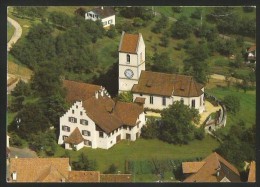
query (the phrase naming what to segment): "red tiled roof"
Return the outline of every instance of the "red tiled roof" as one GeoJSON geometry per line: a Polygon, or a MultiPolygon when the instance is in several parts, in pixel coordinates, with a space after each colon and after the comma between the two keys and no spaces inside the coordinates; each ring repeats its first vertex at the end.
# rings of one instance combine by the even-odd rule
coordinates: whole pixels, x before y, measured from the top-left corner
{"type": "Polygon", "coordinates": [[[141,35],[142,34],[130,34],[123,32],[122,34],[119,48],[119,52],[132,53],[136,54],[137,52],[138,45],[139,43],[139,39],[141,35]]]}
{"type": "Polygon", "coordinates": [[[137,93],[150,94],[155,95],[168,96],[168,97],[172,95],[176,96],[187,97],[196,97],[200,96],[204,92],[201,90],[204,86],[198,83],[190,76],[174,74],[161,73],[159,72],[142,71],[139,79],[138,84],[135,84],[132,89],[132,92],[137,93]]]}
{"type": "Polygon", "coordinates": [[[70,143],[76,145],[77,145],[83,141],[84,141],[84,138],[82,136],[78,127],[76,127],[72,133],[71,133],[69,137],[64,140],[65,143],[70,143]]]}
{"type": "Polygon", "coordinates": [[[182,164],[182,170],[184,174],[189,174],[198,172],[198,170],[206,163],[204,162],[185,162],[183,163],[182,164]]]}
{"type": "Polygon", "coordinates": [[[90,84],[78,82],[68,80],[64,80],[63,83],[63,85],[67,91],[66,98],[67,101],[71,104],[72,104],[76,101],[80,101],[79,100],[83,101],[95,95],[95,92],[99,90],[101,86],[99,85],[90,84]]]}
{"type": "Polygon", "coordinates": [[[256,182],[256,165],[255,161],[252,161],[250,164],[249,172],[248,177],[248,182],[256,182]]]}
{"type": "Polygon", "coordinates": [[[67,179],[70,166],[69,165],[69,158],[11,158],[10,161],[10,167],[9,174],[11,179],[11,173],[16,172],[17,174],[17,182],[60,182],[65,179],[66,180],[67,179]]]}
{"type": "Polygon", "coordinates": [[[68,182],[100,182],[100,172],[98,171],[70,171],[69,173],[68,182]]]}
{"type": "Polygon", "coordinates": [[[103,182],[109,182],[113,183],[120,182],[132,182],[132,175],[130,174],[101,174],[100,177],[100,181],[103,182]]]}
{"type": "MultiPolygon", "coordinates": [[[[238,170],[231,164],[218,154],[215,151],[202,161],[206,163],[195,173],[191,175],[184,180],[184,182],[219,182],[219,180],[216,174],[217,173],[217,169],[221,167],[222,163],[226,168],[236,176],[236,181],[230,181],[233,182],[240,182],[240,175],[238,170]]],[[[225,170],[222,171],[225,172],[225,170]]]]}
{"type": "Polygon", "coordinates": [[[119,102],[119,100],[116,104],[114,113],[122,120],[123,124],[131,126],[135,126],[138,118],[141,113],[143,112],[143,106],[136,103],[131,103],[119,102]]]}
{"type": "Polygon", "coordinates": [[[256,50],[256,45],[251,46],[248,50],[248,52],[251,52],[256,50]]]}

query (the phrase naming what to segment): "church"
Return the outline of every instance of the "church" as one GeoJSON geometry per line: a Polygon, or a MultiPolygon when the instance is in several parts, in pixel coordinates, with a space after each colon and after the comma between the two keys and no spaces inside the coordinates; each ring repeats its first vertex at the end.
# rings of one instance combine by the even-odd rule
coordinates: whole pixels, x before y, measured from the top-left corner
{"type": "Polygon", "coordinates": [[[150,109],[157,109],[161,110],[167,107],[177,101],[183,102],[184,104],[197,109],[201,113],[205,110],[204,97],[204,85],[197,83],[192,76],[183,75],[177,74],[170,74],[157,72],[145,71],[145,44],[141,33],[137,34],[130,34],[123,32],[122,33],[121,39],[118,51],[119,51],[119,93],[129,91],[133,92],[133,97],[134,101],[142,102],[145,108],[150,109]]]}

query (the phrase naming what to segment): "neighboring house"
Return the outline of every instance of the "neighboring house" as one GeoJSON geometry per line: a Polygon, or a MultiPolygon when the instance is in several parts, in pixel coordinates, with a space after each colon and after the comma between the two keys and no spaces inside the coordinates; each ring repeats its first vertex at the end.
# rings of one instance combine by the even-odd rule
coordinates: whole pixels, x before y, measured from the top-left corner
{"type": "Polygon", "coordinates": [[[247,55],[248,53],[247,60],[252,63],[256,63],[256,45],[255,45],[251,46],[251,47],[247,49],[247,55]]]}
{"type": "Polygon", "coordinates": [[[252,161],[250,164],[249,168],[248,181],[249,182],[256,182],[256,165],[255,161],[252,161]]]}
{"type": "Polygon", "coordinates": [[[186,179],[182,182],[241,182],[239,172],[236,167],[231,164],[218,154],[215,151],[203,160],[199,162],[183,162],[182,165],[182,170],[184,175],[186,179]]]}
{"type": "Polygon", "coordinates": [[[113,8],[114,7],[102,7],[104,6],[95,8],[92,10],[85,13],[85,19],[87,20],[89,19],[94,21],[99,20],[101,20],[102,23],[104,28],[109,27],[112,25],[115,25],[115,12],[113,8]]]}
{"type": "Polygon", "coordinates": [[[9,182],[65,182],[68,177],[69,172],[71,168],[69,164],[69,158],[10,158],[10,166],[9,173],[10,179],[9,177],[9,182]]]}
{"type": "Polygon", "coordinates": [[[132,178],[131,174],[102,174],[98,171],[71,171],[71,168],[69,164],[69,158],[10,158],[10,168],[8,173],[9,179],[8,177],[8,182],[19,182],[17,183],[26,182],[74,182],[85,182],[83,183],[89,182],[93,183],[94,182],[131,182],[132,178]]]}
{"type": "Polygon", "coordinates": [[[170,105],[175,101],[180,101],[189,106],[199,110],[199,113],[201,113],[205,110],[204,99],[204,86],[198,83],[190,76],[174,74],[170,74],[155,72],[145,71],[145,46],[143,38],[141,34],[127,34],[123,31],[121,38],[119,49],[119,92],[129,91],[133,91],[133,99],[136,99],[144,103],[144,107],[151,109],[162,109],[166,108],[170,105]],[[142,101],[140,100],[142,97],[142,101]]]}
{"type": "Polygon", "coordinates": [[[75,82],[73,81],[64,80],[64,86],[67,91],[67,95],[66,99],[71,105],[70,109],[60,118],[60,134],[58,144],[65,144],[65,149],[73,149],[78,150],[84,147],[99,148],[108,149],[124,138],[134,142],[140,135],[141,129],[145,123],[145,117],[143,107],[143,105],[139,103],[126,103],[112,100],[106,89],[101,86],[75,82]]]}

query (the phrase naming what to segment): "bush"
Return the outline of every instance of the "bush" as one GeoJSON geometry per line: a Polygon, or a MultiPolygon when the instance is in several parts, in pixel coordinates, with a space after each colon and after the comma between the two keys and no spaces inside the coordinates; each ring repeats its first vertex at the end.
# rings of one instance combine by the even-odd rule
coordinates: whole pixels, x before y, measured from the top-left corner
{"type": "Polygon", "coordinates": [[[23,146],[23,142],[24,140],[14,133],[10,136],[10,143],[9,141],[10,145],[10,146],[19,147],[17,148],[22,148],[23,146]]]}
{"type": "Polygon", "coordinates": [[[240,100],[237,96],[233,95],[228,95],[224,97],[223,102],[226,107],[227,111],[232,112],[230,113],[237,114],[235,113],[239,112],[240,108],[240,100]]]}
{"type": "Polygon", "coordinates": [[[133,26],[138,27],[145,26],[145,23],[141,18],[137,17],[138,18],[134,18],[133,22],[133,26]]]}
{"type": "Polygon", "coordinates": [[[199,129],[195,129],[194,134],[195,139],[201,140],[205,138],[205,132],[203,128],[197,128],[199,129]]]}
{"type": "Polygon", "coordinates": [[[110,38],[115,38],[117,34],[116,31],[115,26],[113,25],[111,25],[110,28],[106,33],[106,35],[110,38]]]}
{"type": "Polygon", "coordinates": [[[181,13],[182,11],[182,7],[172,7],[172,11],[176,13],[181,13]]]}
{"type": "Polygon", "coordinates": [[[111,164],[107,170],[102,173],[107,174],[116,174],[118,170],[118,168],[115,164],[111,164]]]}
{"type": "Polygon", "coordinates": [[[142,127],[141,132],[141,137],[145,139],[151,139],[158,138],[160,133],[159,130],[159,125],[158,121],[157,121],[153,118],[152,118],[148,120],[145,126],[142,127]]]}

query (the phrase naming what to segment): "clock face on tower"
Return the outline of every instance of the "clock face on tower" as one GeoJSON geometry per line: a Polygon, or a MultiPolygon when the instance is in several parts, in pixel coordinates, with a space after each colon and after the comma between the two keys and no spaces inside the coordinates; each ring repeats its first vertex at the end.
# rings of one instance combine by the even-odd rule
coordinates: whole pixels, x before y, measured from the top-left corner
{"type": "Polygon", "coordinates": [[[126,69],[124,73],[125,75],[128,79],[132,78],[134,74],[132,70],[130,69],[126,69]]]}

